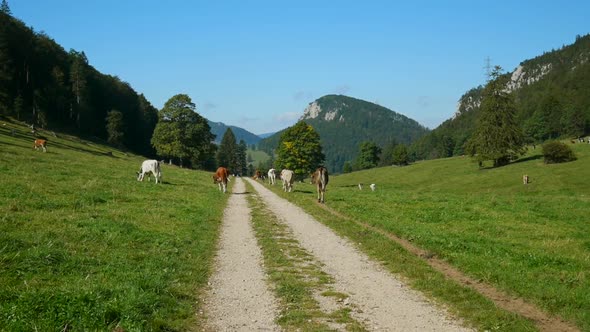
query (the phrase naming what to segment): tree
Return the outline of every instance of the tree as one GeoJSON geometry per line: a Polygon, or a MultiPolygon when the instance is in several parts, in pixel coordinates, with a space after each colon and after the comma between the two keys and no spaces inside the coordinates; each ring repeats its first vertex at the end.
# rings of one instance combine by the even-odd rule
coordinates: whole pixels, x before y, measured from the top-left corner
{"type": "Polygon", "coordinates": [[[516,109],[513,95],[506,90],[506,86],[509,76],[501,74],[502,68],[498,66],[495,66],[490,76],[490,80],[484,89],[480,109],[480,114],[475,131],[469,142],[469,147],[470,155],[476,159],[480,163],[486,160],[492,160],[494,167],[505,165],[511,160],[524,153],[524,138],[515,118],[516,109]]]}
{"type": "Polygon", "coordinates": [[[123,114],[119,111],[115,110],[111,110],[107,115],[106,120],[107,140],[109,143],[119,147],[123,145],[122,144],[124,139],[124,127],[123,114]]]}
{"type": "Polygon", "coordinates": [[[1,12],[8,15],[12,15],[11,11],[8,4],[7,0],[2,0],[1,4],[0,5],[0,12],[1,12]]]}
{"type": "Polygon", "coordinates": [[[236,166],[237,170],[240,175],[245,174],[246,174],[247,170],[247,159],[246,161],[247,146],[244,140],[240,140],[240,142],[237,147],[236,156],[236,166]]]}
{"type": "Polygon", "coordinates": [[[357,158],[356,163],[357,169],[368,169],[376,167],[379,162],[379,156],[381,153],[381,149],[374,142],[366,141],[360,144],[359,149],[359,154],[357,158]]]}
{"type": "Polygon", "coordinates": [[[343,166],[343,173],[349,173],[353,171],[352,166],[350,162],[348,161],[346,161],[343,166]]]}
{"type": "Polygon", "coordinates": [[[409,154],[408,149],[404,144],[400,144],[395,147],[393,152],[392,157],[393,164],[400,166],[408,165],[409,161],[409,154]]]}
{"type": "Polygon", "coordinates": [[[278,169],[288,169],[293,170],[295,174],[298,178],[302,178],[308,175],[324,162],[325,159],[320,142],[320,137],[313,127],[302,121],[300,121],[293,126],[286,129],[281,135],[277,152],[277,157],[275,163],[278,169]]]}
{"type": "Polygon", "coordinates": [[[183,160],[192,160],[197,163],[208,159],[212,153],[211,142],[214,138],[206,119],[195,112],[195,105],[191,100],[189,96],[185,94],[178,94],[169,99],[159,113],[159,121],[154,131],[151,142],[159,155],[179,159],[181,168],[183,165],[183,160]]]}
{"type": "Polygon", "coordinates": [[[236,157],[237,149],[237,145],[235,136],[232,130],[228,127],[220,143],[219,148],[216,155],[216,159],[218,166],[224,167],[228,168],[231,173],[239,173],[239,171],[236,166],[237,166],[236,157]]]}

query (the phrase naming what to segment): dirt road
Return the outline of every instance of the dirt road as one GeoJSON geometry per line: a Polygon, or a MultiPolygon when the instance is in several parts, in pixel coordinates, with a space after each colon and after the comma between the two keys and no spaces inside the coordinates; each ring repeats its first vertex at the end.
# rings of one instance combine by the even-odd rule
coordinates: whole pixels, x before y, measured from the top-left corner
{"type": "MultiPolygon", "coordinates": [[[[376,331],[469,331],[461,323],[453,319],[442,309],[435,306],[420,294],[412,290],[356,249],[349,241],[338,236],[332,231],[299,208],[273,193],[258,182],[247,179],[254,187],[267,208],[275,214],[279,220],[287,225],[300,245],[322,263],[324,271],[334,278],[334,288],[338,291],[349,295],[350,306],[356,308],[352,315],[369,330],[376,331]]],[[[226,210],[218,262],[219,269],[212,280],[212,292],[208,313],[211,324],[217,331],[253,330],[279,330],[277,326],[272,323],[273,317],[277,312],[276,303],[265,280],[259,249],[249,224],[249,210],[244,196],[239,194],[245,191],[242,179],[236,178],[232,194],[226,210]],[[255,305],[265,310],[254,310],[255,305]]]]}

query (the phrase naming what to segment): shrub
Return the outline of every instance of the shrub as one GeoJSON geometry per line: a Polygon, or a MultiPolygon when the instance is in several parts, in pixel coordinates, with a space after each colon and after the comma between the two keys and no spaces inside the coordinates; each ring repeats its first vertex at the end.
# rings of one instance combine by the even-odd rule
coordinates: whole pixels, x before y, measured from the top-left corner
{"type": "Polygon", "coordinates": [[[571,148],[567,145],[561,142],[554,141],[546,143],[542,146],[542,151],[544,158],[544,163],[561,163],[566,162],[573,161],[577,159],[574,153],[571,148]]]}

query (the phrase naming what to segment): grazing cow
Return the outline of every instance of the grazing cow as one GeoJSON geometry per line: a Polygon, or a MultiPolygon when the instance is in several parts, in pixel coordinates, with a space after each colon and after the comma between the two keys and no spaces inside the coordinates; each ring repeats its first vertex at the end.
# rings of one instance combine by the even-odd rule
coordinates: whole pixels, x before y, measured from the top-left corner
{"type": "Polygon", "coordinates": [[[375,191],[376,187],[376,186],[373,182],[370,186],[371,190],[374,191],[375,191]]]}
{"type": "Polygon", "coordinates": [[[529,183],[529,176],[527,175],[523,175],[523,184],[525,184],[525,185],[529,183]]]}
{"type": "Polygon", "coordinates": [[[43,152],[47,152],[46,151],[47,140],[43,139],[35,139],[33,147],[36,151],[40,147],[42,148],[43,152]]]}
{"type": "Polygon", "coordinates": [[[294,179],[294,173],[292,170],[284,169],[281,172],[280,177],[283,182],[283,190],[286,192],[291,192],[294,179]]]}
{"type": "Polygon", "coordinates": [[[262,173],[258,170],[256,170],[254,175],[253,178],[254,180],[261,179],[262,177],[262,173]]]}
{"type": "Polygon", "coordinates": [[[155,182],[156,184],[162,181],[161,179],[162,177],[160,163],[162,162],[155,160],[145,160],[142,164],[139,172],[137,172],[138,177],[137,180],[142,182],[146,174],[148,175],[148,180],[151,181],[151,179],[150,175],[153,174],[155,178],[155,182]]]}
{"type": "Polygon", "coordinates": [[[359,183],[358,185],[358,189],[361,190],[362,190],[362,183],[359,183]]]}
{"type": "Polygon", "coordinates": [[[270,186],[275,184],[276,177],[276,173],[274,168],[272,168],[268,171],[268,176],[270,186]]]}
{"type": "Polygon", "coordinates": [[[214,184],[218,184],[219,190],[224,192],[222,193],[226,193],[227,189],[227,183],[229,180],[228,173],[229,175],[227,168],[223,167],[219,167],[213,177],[214,184]]]}
{"type": "Polygon", "coordinates": [[[316,184],[318,196],[318,202],[323,203],[324,203],[324,200],[326,188],[327,184],[328,184],[329,178],[328,172],[326,168],[322,166],[321,166],[312,174],[311,178],[312,180],[312,184],[316,184]]]}

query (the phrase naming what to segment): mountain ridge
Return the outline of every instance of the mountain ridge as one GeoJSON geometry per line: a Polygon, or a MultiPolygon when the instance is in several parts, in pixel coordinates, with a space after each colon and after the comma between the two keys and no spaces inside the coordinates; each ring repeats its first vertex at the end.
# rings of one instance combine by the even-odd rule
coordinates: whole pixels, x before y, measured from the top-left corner
{"type": "MultiPolygon", "coordinates": [[[[340,173],[345,162],[354,160],[358,154],[359,144],[365,141],[371,141],[381,146],[393,142],[408,144],[427,133],[428,129],[412,119],[382,106],[363,100],[343,95],[326,95],[308,104],[299,120],[311,124],[319,134],[326,159],[325,164],[331,172],[340,173]]],[[[282,130],[274,135],[260,141],[260,148],[270,154],[277,147],[282,130]]]]}

